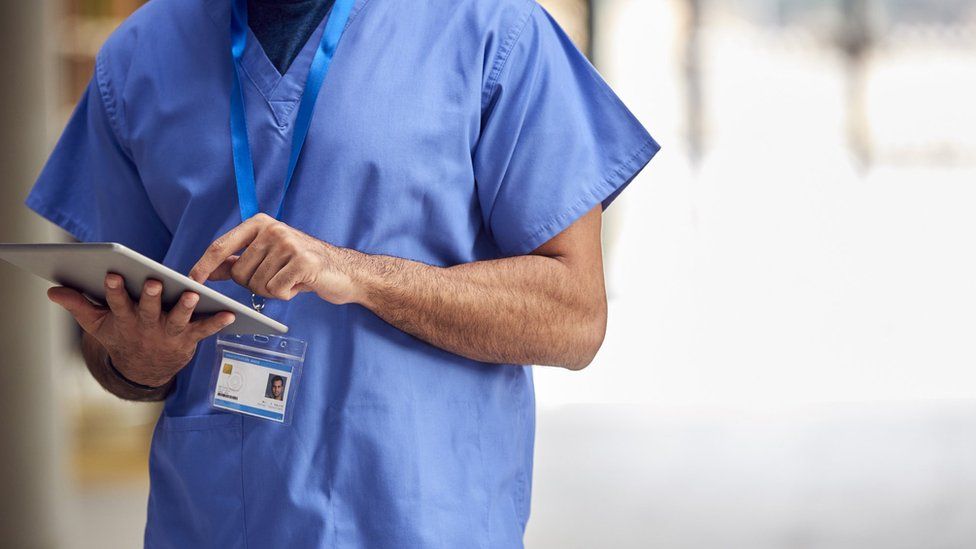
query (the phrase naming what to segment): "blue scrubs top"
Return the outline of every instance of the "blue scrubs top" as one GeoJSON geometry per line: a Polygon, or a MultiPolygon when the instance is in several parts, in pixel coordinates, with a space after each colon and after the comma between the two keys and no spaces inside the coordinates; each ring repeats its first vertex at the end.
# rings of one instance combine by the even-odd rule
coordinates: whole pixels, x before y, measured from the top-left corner
{"type": "MultiPolygon", "coordinates": [[[[601,202],[606,207],[660,148],[544,10],[531,0],[357,0],[320,96],[307,142],[284,207],[284,222],[323,241],[373,254],[386,254],[443,266],[529,253],[601,202]]],[[[153,436],[150,463],[151,482],[146,537],[147,547],[520,547],[529,512],[534,426],[533,385],[529,366],[481,364],[433,347],[397,329],[358,305],[334,306],[309,293],[287,302],[269,301],[265,313],[291,326],[291,335],[310,342],[290,426],[213,410],[208,389],[215,350],[213,339],[202,343],[193,362],[180,373],[153,436]]],[[[152,0],[121,26],[99,53],[94,78],[26,203],[83,241],[118,241],[181,272],[187,272],[214,238],[240,223],[229,133],[231,74],[228,0],[152,0]]],[[[260,203],[266,212],[278,206],[297,106],[324,23],[282,77],[251,34],[243,61],[243,86],[260,203]]],[[[211,286],[247,304],[251,293],[229,281],[211,286]]]]}

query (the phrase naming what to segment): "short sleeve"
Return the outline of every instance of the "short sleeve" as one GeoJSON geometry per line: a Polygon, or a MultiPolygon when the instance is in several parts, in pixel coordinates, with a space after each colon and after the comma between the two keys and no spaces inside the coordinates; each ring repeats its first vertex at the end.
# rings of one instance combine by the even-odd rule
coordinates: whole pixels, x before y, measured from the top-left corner
{"type": "Polygon", "coordinates": [[[533,1],[529,13],[510,34],[513,38],[499,48],[495,69],[490,72],[486,83],[483,122],[473,159],[477,191],[485,225],[501,251],[508,255],[520,255],[533,251],[599,204],[607,208],[614,199],[644,167],[660,147],[546,11],[533,1]]]}
{"type": "Polygon", "coordinates": [[[104,102],[104,96],[97,79],[93,79],[69,121],[55,148],[26,200],[26,206],[67,231],[82,242],[118,242],[159,262],[165,256],[171,241],[171,235],[153,208],[134,164],[125,150],[104,102]]]}

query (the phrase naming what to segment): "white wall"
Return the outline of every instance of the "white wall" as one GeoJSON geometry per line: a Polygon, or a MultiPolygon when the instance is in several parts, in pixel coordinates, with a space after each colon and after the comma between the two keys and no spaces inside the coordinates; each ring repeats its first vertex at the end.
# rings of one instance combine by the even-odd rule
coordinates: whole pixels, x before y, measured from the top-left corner
{"type": "Polygon", "coordinates": [[[596,362],[580,374],[537,368],[539,422],[534,509],[527,539],[529,547],[803,548],[976,547],[976,449],[971,434],[976,426],[976,349],[970,343],[976,328],[976,261],[969,249],[976,230],[976,164],[971,135],[959,127],[975,113],[966,98],[976,95],[975,52],[925,44],[886,48],[871,59],[868,77],[868,112],[880,164],[863,172],[846,150],[843,71],[836,54],[806,32],[764,32],[726,13],[711,12],[704,27],[707,153],[700,171],[687,166],[675,29],[679,3],[665,0],[602,0],[597,60],[604,75],[664,148],[610,211],[618,235],[608,265],[611,299],[609,336],[596,362]]]}

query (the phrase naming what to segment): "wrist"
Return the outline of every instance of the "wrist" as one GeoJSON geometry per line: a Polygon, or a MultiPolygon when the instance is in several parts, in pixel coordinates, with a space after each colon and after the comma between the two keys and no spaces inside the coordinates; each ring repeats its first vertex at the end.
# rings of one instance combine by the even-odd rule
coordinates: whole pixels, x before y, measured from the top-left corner
{"type": "Polygon", "coordinates": [[[117,368],[110,355],[106,352],[104,361],[108,369],[116,379],[131,389],[147,392],[156,392],[168,385],[171,380],[142,380],[136,381],[130,378],[117,368]]]}
{"type": "Polygon", "coordinates": [[[324,281],[328,284],[332,284],[332,288],[320,288],[316,293],[337,304],[346,304],[353,303],[369,307],[369,284],[370,280],[368,266],[370,256],[354,250],[328,245],[326,252],[326,262],[340,278],[337,285],[335,279],[324,281]],[[340,293],[335,291],[341,287],[340,293]]]}

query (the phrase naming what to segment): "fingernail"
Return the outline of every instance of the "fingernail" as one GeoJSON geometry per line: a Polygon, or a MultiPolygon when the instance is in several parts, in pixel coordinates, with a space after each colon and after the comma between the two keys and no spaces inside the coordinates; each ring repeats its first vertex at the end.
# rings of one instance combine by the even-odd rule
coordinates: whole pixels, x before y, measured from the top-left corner
{"type": "Polygon", "coordinates": [[[198,303],[199,297],[195,294],[191,294],[183,297],[183,304],[188,308],[194,307],[198,303]]]}
{"type": "Polygon", "coordinates": [[[114,289],[119,287],[119,280],[115,277],[109,277],[106,279],[106,283],[108,287],[114,289]]]}
{"type": "Polygon", "coordinates": [[[161,286],[157,284],[148,284],[146,287],[146,293],[151,296],[155,296],[159,294],[161,290],[161,286]]]}

